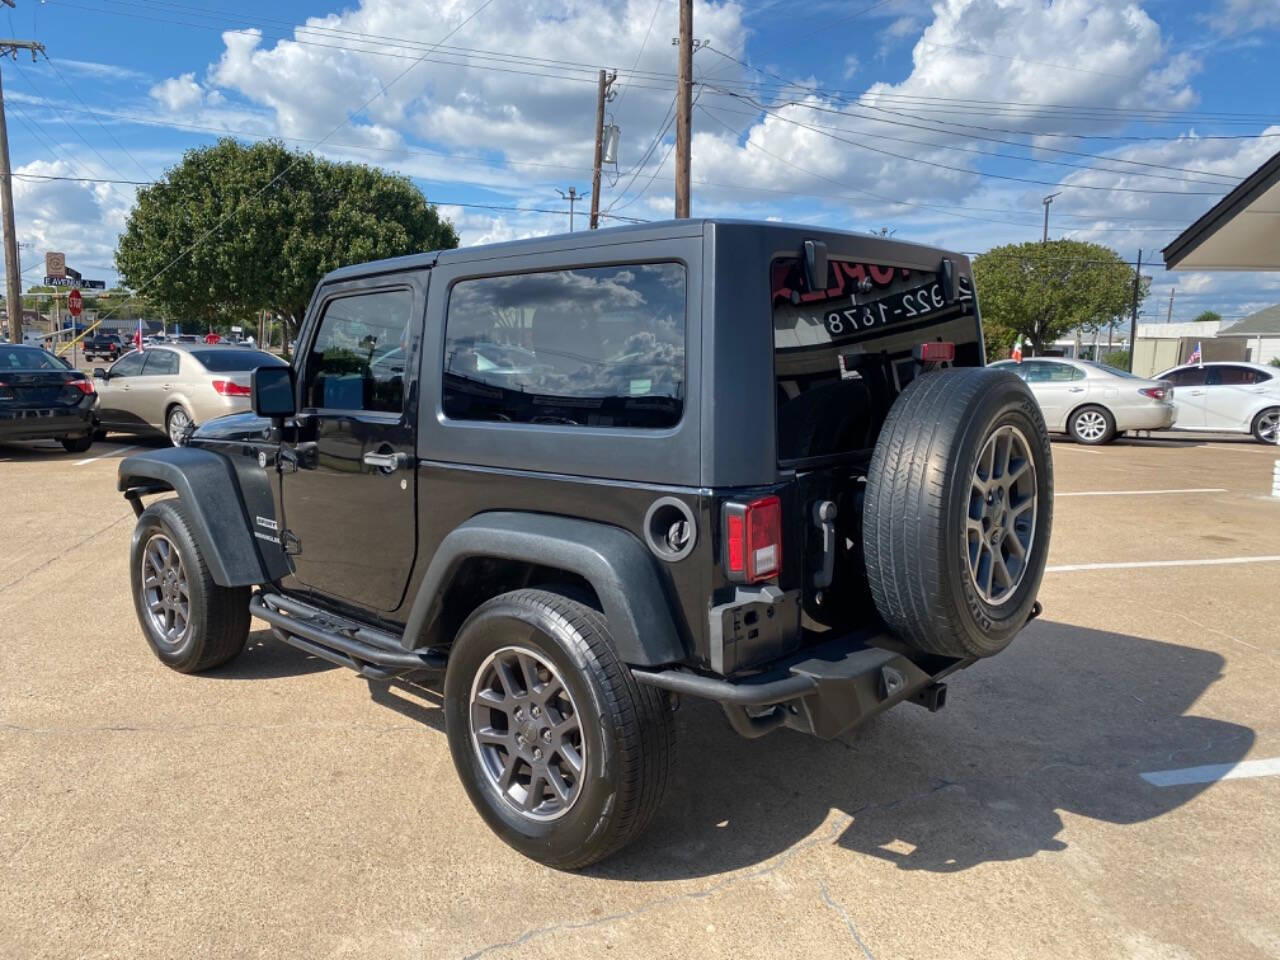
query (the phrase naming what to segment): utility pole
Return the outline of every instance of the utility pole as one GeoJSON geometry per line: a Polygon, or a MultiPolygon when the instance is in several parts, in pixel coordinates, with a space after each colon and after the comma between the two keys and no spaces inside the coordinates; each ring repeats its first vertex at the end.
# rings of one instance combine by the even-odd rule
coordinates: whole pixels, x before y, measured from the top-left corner
{"type": "Polygon", "coordinates": [[[680,0],[680,13],[678,47],[678,85],[676,103],[675,218],[688,218],[690,214],[691,115],[692,103],[693,17],[693,0],[680,0]]]}
{"type": "MultiPolygon", "coordinates": [[[[6,268],[6,304],[9,321],[9,338],[11,343],[22,344],[22,306],[19,255],[15,228],[11,170],[7,131],[3,105],[3,87],[0,81],[0,209],[0,215],[3,219],[3,239],[6,268]]],[[[10,56],[16,61],[19,49],[30,51],[34,63],[38,54],[44,52],[44,45],[31,41],[21,41],[10,39],[0,39],[0,56],[10,56]]],[[[15,6],[11,0],[3,0],[9,7],[15,6]]]]}
{"type": "Polygon", "coordinates": [[[582,199],[580,194],[576,193],[576,186],[571,186],[567,193],[557,188],[557,192],[561,197],[569,202],[570,208],[570,232],[574,231],[574,206],[577,200],[582,199]]]}
{"type": "Polygon", "coordinates": [[[590,229],[598,229],[599,220],[600,186],[604,143],[604,127],[605,107],[606,101],[613,98],[609,89],[617,76],[616,71],[607,76],[605,70],[600,69],[598,79],[598,91],[595,136],[591,206],[590,229]]]}
{"type": "Polygon", "coordinates": [[[1061,195],[1061,191],[1042,198],[1042,203],[1044,207],[1044,225],[1042,241],[1044,243],[1048,242],[1049,207],[1052,202],[1057,196],[1061,195]]]}
{"type": "Polygon", "coordinates": [[[1136,350],[1136,331],[1141,280],[1142,250],[1140,249],[1138,253],[1137,265],[1135,271],[1132,300],[1132,308],[1129,343],[1129,357],[1128,372],[1133,373],[1136,350]]]}
{"type": "Polygon", "coordinates": [[[1172,313],[1174,301],[1175,288],[1171,288],[1166,321],[1167,323],[1171,322],[1172,313]]]}

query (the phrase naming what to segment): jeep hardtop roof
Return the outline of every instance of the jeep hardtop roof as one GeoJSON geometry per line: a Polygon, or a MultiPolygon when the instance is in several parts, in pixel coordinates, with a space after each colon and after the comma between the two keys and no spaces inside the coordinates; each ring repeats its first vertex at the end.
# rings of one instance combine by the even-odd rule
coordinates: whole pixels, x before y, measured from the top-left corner
{"type": "Polygon", "coordinates": [[[915,248],[921,251],[933,251],[937,249],[931,245],[878,237],[867,233],[809,224],[725,218],[697,218],[608,227],[592,231],[578,231],[475,246],[432,251],[341,267],[325,275],[320,283],[358,278],[380,273],[445,265],[454,262],[505,258],[524,255],[546,253],[668,238],[698,236],[717,226],[757,229],[762,233],[775,233],[781,238],[803,233],[809,236],[838,236],[881,242],[901,248],[915,248]]]}

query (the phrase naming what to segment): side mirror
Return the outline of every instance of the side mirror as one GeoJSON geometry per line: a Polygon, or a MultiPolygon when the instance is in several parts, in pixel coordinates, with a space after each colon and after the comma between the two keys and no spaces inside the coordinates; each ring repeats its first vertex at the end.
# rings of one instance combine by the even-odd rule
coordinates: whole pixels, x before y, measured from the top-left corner
{"type": "Polygon", "coordinates": [[[251,374],[251,406],[254,413],[260,417],[269,418],[278,425],[283,419],[293,416],[296,412],[294,370],[288,366],[263,366],[254,369],[251,374]]]}
{"type": "Polygon", "coordinates": [[[109,375],[106,369],[101,367],[94,367],[92,373],[93,379],[109,380],[109,375]]]}

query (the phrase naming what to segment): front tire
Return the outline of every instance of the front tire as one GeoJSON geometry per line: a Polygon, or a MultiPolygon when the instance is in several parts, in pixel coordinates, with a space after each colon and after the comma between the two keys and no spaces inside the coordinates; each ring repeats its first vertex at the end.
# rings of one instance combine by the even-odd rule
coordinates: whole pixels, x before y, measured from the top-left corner
{"type": "Polygon", "coordinates": [[[1273,407],[1262,410],[1255,418],[1251,428],[1254,437],[1258,442],[1273,445],[1280,443],[1280,407],[1273,407]]]}
{"type": "Polygon", "coordinates": [[[991,368],[963,368],[925,374],[913,380],[893,404],[879,436],[868,472],[863,509],[863,548],[868,580],[877,612],[905,643],[924,653],[960,658],[990,656],[1005,648],[1030,617],[1047,559],[1052,521],[1052,460],[1049,438],[1040,408],[1026,384],[1013,373],[991,368]]]}
{"type": "Polygon", "coordinates": [[[1116,437],[1116,429],[1113,415],[1106,408],[1095,405],[1089,405],[1073,412],[1068,424],[1068,430],[1075,442],[1085,445],[1102,445],[1110,442],[1116,437]]]}
{"type": "Polygon", "coordinates": [[[661,802],[673,758],[674,728],[665,697],[656,689],[638,684],[615,652],[603,615],[585,604],[548,591],[528,589],[502,594],[479,606],[464,623],[451,649],[444,685],[444,708],[449,742],[455,768],[476,809],[503,842],[530,858],[559,869],[577,869],[613,854],[642,834],[661,802]]]}
{"type": "Polygon", "coordinates": [[[250,626],[249,587],[225,588],[214,582],[192,533],[186,507],[181,500],[173,499],[152,503],[139,517],[133,536],[130,555],[131,580],[135,609],[146,640],[159,660],[180,673],[193,673],[217,667],[238,655],[246,643],[250,626]]]}

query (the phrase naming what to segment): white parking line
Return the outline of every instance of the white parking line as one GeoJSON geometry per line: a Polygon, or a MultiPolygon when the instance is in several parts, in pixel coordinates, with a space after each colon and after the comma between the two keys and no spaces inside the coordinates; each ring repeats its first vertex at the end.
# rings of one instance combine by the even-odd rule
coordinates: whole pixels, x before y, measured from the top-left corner
{"type": "Polygon", "coordinates": [[[1195,566],[1204,566],[1280,562],[1280,555],[1255,556],[1199,559],[1193,560],[1172,560],[1117,562],[1107,562],[1076,564],[1050,565],[1045,568],[1045,573],[1053,573],[1100,570],[1195,566]]]}
{"type": "Polygon", "coordinates": [[[1280,757],[1260,760],[1243,761],[1233,764],[1219,764],[1141,773],[1141,778],[1154,786],[1163,787],[1215,782],[1220,780],[1250,778],[1280,775],[1280,757]]]}
{"type": "Polygon", "coordinates": [[[119,447],[95,456],[83,459],[74,463],[75,466],[80,466],[117,454],[126,452],[138,448],[139,445],[128,445],[130,446],[119,447]]]}
{"type": "Polygon", "coordinates": [[[1055,499],[1066,497],[1142,495],[1189,494],[1227,492],[1227,488],[1182,488],[1178,489],[1128,490],[1069,492],[1054,492],[1055,499]]]}

